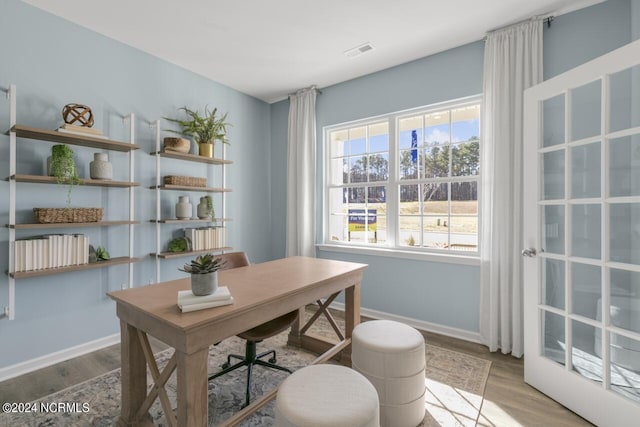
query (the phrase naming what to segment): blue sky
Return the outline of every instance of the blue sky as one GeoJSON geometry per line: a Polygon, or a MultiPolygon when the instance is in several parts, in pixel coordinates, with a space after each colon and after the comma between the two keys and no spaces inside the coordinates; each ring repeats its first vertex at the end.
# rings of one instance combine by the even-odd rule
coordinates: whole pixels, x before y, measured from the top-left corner
{"type": "MultiPolygon", "coordinates": [[[[452,122],[452,134],[453,142],[466,141],[475,136],[479,136],[479,119],[472,120],[452,122]]],[[[444,124],[425,128],[427,145],[428,144],[449,142],[449,124],[444,124]]],[[[370,138],[370,152],[375,152],[388,151],[388,135],[378,135],[370,138]]],[[[348,142],[348,154],[353,156],[365,153],[366,149],[366,143],[364,138],[355,139],[348,142]]],[[[400,131],[400,149],[406,149],[411,148],[411,130],[400,131]]],[[[416,129],[418,136],[418,146],[424,145],[422,135],[424,129],[416,129]]]]}

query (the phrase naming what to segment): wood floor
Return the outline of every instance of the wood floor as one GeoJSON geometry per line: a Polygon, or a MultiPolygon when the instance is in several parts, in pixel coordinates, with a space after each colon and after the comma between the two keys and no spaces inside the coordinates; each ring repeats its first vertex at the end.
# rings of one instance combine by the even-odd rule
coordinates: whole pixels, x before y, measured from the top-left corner
{"type": "MultiPolygon", "coordinates": [[[[490,360],[492,364],[485,391],[484,401],[478,426],[514,426],[547,426],[560,427],[591,426],[591,424],[523,382],[523,361],[500,353],[490,353],[487,348],[481,345],[427,332],[422,332],[429,344],[464,353],[480,358],[490,360]]],[[[120,345],[114,345],[98,351],[64,362],[0,383],[0,402],[29,402],[55,392],[80,383],[120,367],[120,345]]],[[[155,352],[165,349],[165,344],[152,340],[152,346],[155,352]]]]}

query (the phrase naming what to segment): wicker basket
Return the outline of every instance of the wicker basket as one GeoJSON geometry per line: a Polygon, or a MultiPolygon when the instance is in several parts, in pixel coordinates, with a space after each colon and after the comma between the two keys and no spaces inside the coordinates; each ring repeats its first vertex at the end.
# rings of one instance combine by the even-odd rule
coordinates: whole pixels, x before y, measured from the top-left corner
{"type": "Polygon", "coordinates": [[[164,183],[167,185],[178,185],[194,187],[206,187],[207,183],[207,179],[205,178],[184,176],[164,176],[164,183]]]}
{"type": "Polygon", "coordinates": [[[37,223],[76,223],[97,222],[101,221],[103,213],[103,208],[33,208],[34,213],[37,223]]]}

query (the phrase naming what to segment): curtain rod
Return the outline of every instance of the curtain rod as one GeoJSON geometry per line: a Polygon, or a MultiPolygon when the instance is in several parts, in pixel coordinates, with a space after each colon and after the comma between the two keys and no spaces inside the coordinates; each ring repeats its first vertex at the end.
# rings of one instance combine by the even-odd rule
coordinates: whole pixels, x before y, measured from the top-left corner
{"type": "Polygon", "coordinates": [[[315,90],[317,94],[322,94],[322,91],[318,88],[314,86],[311,86],[311,87],[298,90],[298,91],[291,93],[290,93],[286,96],[290,97],[296,95],[300,90],[311,89],[315,90]]]}
{"type": "MultiPolygon", "coordinates": [[[[551,24],[554,20],[554,17],[555,16],[551,15],[541,20],[543,21],[542,22],[547,24],[547,28],[551,28],[551,24]]],[[[495,29],[490,31],[487,32],[491,32],[496,31],[503,29],[508,28],[514,25],[518,25],[518,22],[514,24],[510,25],[500,28],[495,29]]],[[[485,41],[487,40],[487,36],[485,35],[482,40],[485,41]]],[[[521,21],[524,22],[526,21],[521,21]]]]}

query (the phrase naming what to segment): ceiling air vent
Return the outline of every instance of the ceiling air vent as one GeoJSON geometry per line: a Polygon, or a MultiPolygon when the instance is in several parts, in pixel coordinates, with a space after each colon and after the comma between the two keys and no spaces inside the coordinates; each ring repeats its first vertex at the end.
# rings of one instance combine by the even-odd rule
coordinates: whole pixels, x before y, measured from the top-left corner
{"type": "Polygon", "coordinates": [[[348,57],[348,58],[352,58],[358,56],[362,54],[370,51],[374,49],[374,47],[371,43],[367,42],[367,43],[361,45],[348,50],[344,52],[344,55],[348,57]]]}

